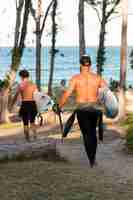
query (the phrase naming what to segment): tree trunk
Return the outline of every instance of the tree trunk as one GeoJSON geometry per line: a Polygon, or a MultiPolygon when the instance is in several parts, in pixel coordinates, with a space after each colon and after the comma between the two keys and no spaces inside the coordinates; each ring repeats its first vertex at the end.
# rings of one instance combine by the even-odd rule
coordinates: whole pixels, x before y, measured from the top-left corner
{"type": "Polygon", "coordinates": [[[120,87],[124,89],[126,88],[126,74],[127,58],[127,25],[128,21],[127,23],[128,19],[128,4],[127,0],[122,0],[122,25],[121,40],[121,53],[120,58],[121,56],[120,62],[121,60],[120,65],[120,87]]]}
{"type": "Polygon", "coordinates": [[[48,6],[46,10],[44,18],[42,23],[42,27],[41,24],[41,17],[42,9],[41,11],[42,5],[42,0],[38,0],[38,7],[37,12],[33,7],[32,3],[31,1],[30,9],[31,13],[36,25],[36,32],[35,30],[36,38],[36,83],[38,87],[39,90],[41,90],[41,49],[42,51],[41,46],[41,41],[42,35],[44,30],[47,17],[49,13],[51,7],[54,1],[55,0],[51,0],[51,1],[48,6]],[[37,18],[36,16],[37,14],[37,18]]]}
{"type": "Polygon", "coordinates": [[[18,6],[18,8],[16,4],[16,21],[15,30],[15,34],[14,39],[15,37],[14,42],[14,47],[17,47],[19,39],[20,32],[19,32],[21,21],[21,14],[24,3],[24,0],[19,0],[18,6]]]}
{"type": "Polygon", "coordinates": [[[51,53],[50,68],[49,82],[48,85],[48,93],[51,97],[52,95],[52,85],[53,79],[54,67],[54,63],[56,51],[55,46],[56,39],[57,29],[57,25],[55,20],[56,14],[57,4],[57,0],[55,0],[53,5],[52,18],[52,43],[51,50],[50,54],[51,53]]]}
{"type": "Polygon", "coordinates": [[[79,3],[79,8],[78,17],[79,31],[79,52],[80,50],[79,54],[80,58],[84,53],[85,55],[86,50],[85,49],[85,34],[84,19],[84,0],[80,0],[79,3]]]}
{"type": "Polygon", "coordinates": [[[104,57],[105,53],[105,45],[104,47],[105,39],[105,33],[106,35],[105,31],[105,27],[106,23],[104,21],[103,24],[102,23],[101,28],[99,40],[99,44],[97,52],[97,75],[98,73],[101,77],[102,74],[104,61],[105,61],[105,55],[104,57]]]}
{"type": "Polygon", "coordinates": [[[120,110],[119,119],[122,119],[125,115],[125,96],[126,80],[126,73],[127,57],[127,29],[128,13],[128,1],[126,0],[122,0],[122,24],[121,41],[121,53],[120,58],[121,56],[120,61],[121,61],[120,66],[120,91],[121,101],[118,103],[122,104],[120,106],[120,110]]]}
{"type": "Polygon", "coordinates": [[[41,28],[40,26],[41,14],[42,0],[38,0],[38,8],[37,12],[36,25],[36,83],[39,90],[41,89],[41,28]]]}
{"type": "Polygon", "coordinates": [[[41,41],[40,26],[40,20],[39,18],[36,22],[36,83],[39,90],[41,89],[41,41]]]}
{"type": "Polygon", "coordinates": [[[1,103],[0,107],[2,108],[0,115],[0,117],[3,122],[7,122],[9,121],[8,112],[8,94],[7,92],[12,85],[16,77],[16,72],[18,69],[20,64],[24,49],[25,45],[24,43],[25,41],[27,30],[27,25],[29,13],[29,9],[31,1],[32,0],[25,0],[25,4],[23,18],[22,27],[20,23],[21,14],[24,3],[24,1],[22,0],[19,1],[19,6],[17,7],[16,22],[15,37],[14,46],[12,50],[12,58],[10,70],[6,75],[5,80],[5,85],[3,90],[3,96],[0,103],[1,103]],[[17,19],[18,15],[19,17],[19,19],[17,19]],[[21,27],[21,31],[20,29],[21,27]]]}
{"type": "Polygon", "coordinates": [[[125,93],[123,89],[121,88],[120,88],[117,94],[118,99],[119,103],[119,112],[116,118],[115,117],[115,121],[119,121],[120,120],[124,117],[125,117],[126,105],[125,97],[125,93]]]}
{"type": "Polygon", "coordinates": [[[102,74],[103,69],[102,68],[105,61],[105,47],[104,42],[105,44],[105,39],[106,29],[105,31],[107,21],[106,17],[107,1],[105,0],[103,0],[102,14],[102,18],[100,30],[99,40],[99,44],[97,54],[97,72],[99,75],[103,75],[102,74]]]}
{"type": "Polygon", "coordinates": [[[6,122],[7,123],[10,121],[9,118],[8,103],[8,93],[9,93],[8,89],[5,89],[1,91],[0,94],[0,123],[6,122]]]}

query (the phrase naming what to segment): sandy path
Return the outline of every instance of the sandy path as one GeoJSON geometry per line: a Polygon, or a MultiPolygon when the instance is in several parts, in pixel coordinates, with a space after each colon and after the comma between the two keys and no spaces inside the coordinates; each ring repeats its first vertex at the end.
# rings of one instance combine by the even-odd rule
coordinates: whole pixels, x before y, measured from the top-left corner
{"type": "MultiPolygon", "coordinates": [[[[98,144],[97,159],[98,165],[93,169],[99,171],[99,175],[104,174],[108,175],[109,176],[113,178],[111,179],[116,179],[123,184],[126,184],[129,180],[133,180],[133,172],[132,168],[133,164],[133,155],[128,155],[124,149],[124,141],[120,136],[120,132],[119,132],[117,127],[108,127],[105,132],[104,135],[104,140],[103,144],[98,144]]],[[[84,167],[89,167],[88,159],[84,150],[83,142],[78,127],[74,128],[73,132],[70,133],[67,139],[66,138],[63,144],[62,144],[59,138],[60,137],[59,132],[59,127],[53,126],[46,126],[48,127],[44,127],[40,128],[38,138],[41,139],[41,138],[46,139],[46,141],[51,138],[57,139],[56,140],[57,144],[57,148],[61,155],[71,162],[80,165],[84,167]]],[[[8,130],[0,129],[0,147],[4,144],[19,144],[23,142],[24,142],[22,130],[22,128],[15,128],[17,129],[12,129],[8,130]]]]}
{"type": "MultiPolygon", "coordinates": [[[[133,169],[132,171],[133,163],[133,155],[130,154],[130,155],[126,153],[125,147],[124,143],[126,142],[124,140],[120,138],[120,136],[119,132],[114,129],[110,128],[112,129],[107,129],[105,132],[104,140],[103,144],[98,144],[97,159],[98,164],[95,168],[96,171],[97,169],[100,173],[104,173],[109,176],[112,176],[112,179],[117,177],[118,178],[120,182],[125,183],[129,180],[133,180],[133,169]]],[[[77,132],[73,132],[72,136],[74,137],[74,134],[78,136],[78,140],[77,138],[76,141],[72,141],[71,136],[63,144],[58,143],[57,147],[61,153],[63,155],[71,162],[75,162],[86,167],[89,167],[89,165],[87,157],[85,152],[84,149],[82,138],[80,135],[79,131],[77,132]]]]}

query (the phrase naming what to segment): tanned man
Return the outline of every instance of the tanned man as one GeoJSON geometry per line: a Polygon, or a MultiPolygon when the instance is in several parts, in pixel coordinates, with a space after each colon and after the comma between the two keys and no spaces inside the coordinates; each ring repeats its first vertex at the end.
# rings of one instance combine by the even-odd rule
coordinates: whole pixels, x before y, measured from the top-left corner
{"type": "Polygon", "coordinates": [[[24,132],[25,138],[27,141],[30,141],[30,137],[29,133],[30,129],[32,130],[34,135],[34,139],[36,139],[36,131],[35,118],[37,114],[37,107],[35,102],[33,98],[33,94],[36,90],[37,92],[37,86],[29,80],[29,73],[28,71],[24,69],[19,72],[19,75],[21,79],[21,81],[17,89],[17,91],[12,103],[13,104],[14,104],[19,94],[21,96],[22,102],[20,109],[19,114],[22,119],[24,128],[24,132]]]}
{"type": "MultiPolygon", "coordinates": [[[[59,101],[59,108],[61,109],[64,105],[66,102],[68,98],[72,93],[73,92],[75,92],[76,96],[76,101],[77,107],[76,111],[77,113],[77,117],[80,129],[83,135],[83,137],[85,148],[90,164],[91,167],[93,167],[95,163],[96,157],[97,142],[96,129],[98,123],[100,122],[100,133],[102,133],[102,111],[99,106],[98,103],[98,92],[99,88],[105,87],[107,85],[105,81],[98,75],[91,70],[91,60],[90,56],[86,55],[83,55],[80,59],[80,73],[76,75],[75,75],[70,79],[68,88],[66,90],[63,94],[59,101]]],[[[102,140],[103,138],[102,139],[103,135],[98,139],[102,140]]]]}

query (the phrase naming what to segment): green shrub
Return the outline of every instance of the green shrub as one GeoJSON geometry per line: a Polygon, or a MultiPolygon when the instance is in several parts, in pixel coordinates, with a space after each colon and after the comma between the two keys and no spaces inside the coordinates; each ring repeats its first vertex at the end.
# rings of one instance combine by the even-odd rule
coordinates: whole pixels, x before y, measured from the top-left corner
{"type": "Polygon", "coordinates": [[[126,144],[129,151],[133,152],[133,124],[129,126],[127,130],[126,140],[126,144]]]}
{"type": "Polygon", "coordinates": [[[120,126],[121,126],[125,129],[127,134],[126,135],[126,139],[125,137],[126,141],[126,145],[129,151],[133,153],[133,114],[128,114],[125,119],[120,122],[120,126]]]}
{"type": "Polygon", "coordinates": [[[133,125],[133,114],[128,114],[125,119],[120,122],[120,125],[125,128],[128,128],[133,125]]]}
{"type": "Polygon", "coordinates": [[[109,84],[109,88],[113,91],[117,91],[119,84],[119,83],[117,80],[113,80],[111,77],[109,84]]]}

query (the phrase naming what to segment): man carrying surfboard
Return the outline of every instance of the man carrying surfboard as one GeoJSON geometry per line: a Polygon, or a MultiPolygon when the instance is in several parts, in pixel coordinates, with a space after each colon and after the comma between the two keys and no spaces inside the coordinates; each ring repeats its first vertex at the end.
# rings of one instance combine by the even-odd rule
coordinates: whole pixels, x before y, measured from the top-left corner
{"type": "MultiPolygon", "coordinates": [[[[107,85],[105,81],[98,75],[91,71],[91,58],[87,55],[83,55],[80,60],[80,73],[76,75],[75,75],[70,79],[68,88],[66,90],[63,94],[59,101],[59,108],[61,109],[64,105],[71,94],[74,91],[76,95],[76,99],[77,109],[76,108],[77,117],[81,132],[82,131],[85,148],[90,164],[91,168],[95,164],[96,154],[97,145],[96,128],[97,124],[100,118],[102,124],[102,112],[98,106],[98,92],[99,88],[103,88],[107,85]]],[[[100,139],[102,140],[102,136],[100,139]]],[[[102,129],[99,130],[102,131],[102,129]]]]}
{"type": "Polygon", "coordinates": [[[37,114],[37,108],[34,98],[33,100],[33,95],[36,90],[37,92],[37,88],[36,85],[29,80],[29,73],[28,71],[24,69],[19,72],[19,75],[21,79],[21,82],[18,87],[17,90],[16,94],[12,101],[12,104],[13,106],[19,94],[21,97],[22,101],[20,109],[19,114],[22,119],[24,128],[24,132],[25,138],[27,141],[30,141],[30,137],[29,133],[30,129],[29,129],[30,127],[33,132],[34,136],[35,139],[36,137],[36,126],[34,122],[35,122],[35,118],[37,114]]]}

